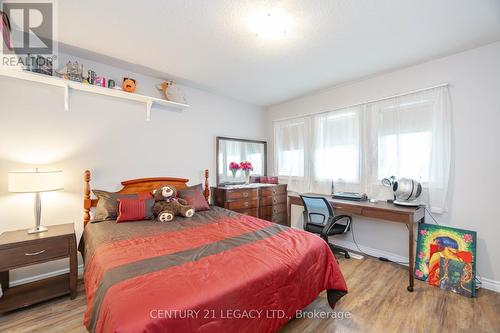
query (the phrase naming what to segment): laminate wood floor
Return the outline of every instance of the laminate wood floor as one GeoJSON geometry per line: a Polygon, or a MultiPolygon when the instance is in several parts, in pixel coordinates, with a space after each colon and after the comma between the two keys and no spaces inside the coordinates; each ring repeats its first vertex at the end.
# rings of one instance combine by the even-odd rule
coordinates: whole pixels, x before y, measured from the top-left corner
{"type": "MultiPolygon", "coordinates": [[[[471,299],[432,287],[420,281],[416,281],[416,287],[413,293],[406,292],[407,270],[403,267],[395,264],[382,262],[372,258],[366,258],[362,260],[350,259],[351,260],[339,259],[342,271],[347,281],[349,292],[337,305],[335,311],[337,318],[344,315],[344,319],[293,319],[279,333],[317,332],[454,332],[487,332],[496,333],[500,332],[500,294],[486,290],[480,290],[477,298],[471,299]]],[[[0,316],[0,332],[74,332],[83,333],[87,331],[81,324],[85,307],[85,298],[83,284],[80,279],[77,299],[73,300],[63,297],[0,316]]],[[[312,304],[305,309],[309,315],[323,312],[331,312],[326,301],[326,294],[322,293],[312,304]]]]}

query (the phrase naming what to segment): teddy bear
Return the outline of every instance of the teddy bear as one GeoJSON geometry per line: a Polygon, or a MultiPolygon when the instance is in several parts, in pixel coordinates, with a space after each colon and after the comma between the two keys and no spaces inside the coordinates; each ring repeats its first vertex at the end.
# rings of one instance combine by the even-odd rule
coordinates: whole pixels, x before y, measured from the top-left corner
{"type": "Polygon", "coordinates": [[[155,200],[153,208],[153,214],[157,217],[157,221],[162,222],[168,222],[173,220],[175,216],[180,215],[186,217],[191,217],[194,215],[195,211],[192,206],[188,205],[187,201],[181,198],[177,198],[177,191],[175,187],[171,185],[166,185],[154,190],[152,194],[155,200]]]}

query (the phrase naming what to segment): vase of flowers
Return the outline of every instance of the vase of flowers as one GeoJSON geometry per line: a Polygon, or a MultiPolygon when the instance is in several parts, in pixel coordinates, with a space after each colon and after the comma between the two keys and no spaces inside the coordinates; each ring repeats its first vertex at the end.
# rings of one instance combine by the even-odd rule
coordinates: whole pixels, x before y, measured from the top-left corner
{"type": "Polygon", "coordinates": [[[250,182],[250,172],[253,171],[253,167],[251,163],[247,161],[240,163],[240,168],[243,172],[244,170],[245,178],[245,184],[249,184],[250,182]]]}
{"type": "Polygon", "coordinates": [[[233,178],[233,180],[236,176],[237,172],[240,168],[240,165],[239,164],[235,162],[231,162],[229,166],[229,170],[232,172],[233,178]]]}

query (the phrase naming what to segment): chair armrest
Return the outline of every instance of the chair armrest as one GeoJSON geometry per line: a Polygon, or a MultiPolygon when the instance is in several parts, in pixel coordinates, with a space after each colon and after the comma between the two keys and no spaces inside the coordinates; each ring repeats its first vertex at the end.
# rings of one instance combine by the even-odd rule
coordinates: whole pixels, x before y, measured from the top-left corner
{"type": "Polygon", "coordinates": [[[343,232],[344,232],[348,231],[351,223],[352,218],[350,216],[346,215],[338,215],[340,216],[331,217],[326,225],[323,229],[321,235],[323,237],[328,237],[328,235],[331,229],[339,220],[346,219],[347,221],[346,226],[343,232]]]}

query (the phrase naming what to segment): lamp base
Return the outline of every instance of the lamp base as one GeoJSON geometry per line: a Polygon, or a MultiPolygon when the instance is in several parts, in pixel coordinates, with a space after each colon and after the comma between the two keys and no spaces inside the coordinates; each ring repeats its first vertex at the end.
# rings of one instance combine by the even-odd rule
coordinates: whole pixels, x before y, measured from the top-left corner
{"type": "Polygon", "coordinates": [[[411,207],[417,207],[422,205],[423,203],[419,201],[415,200],[407,201],[401,200],[394,200],[393,202],[395,205],[411,207]]]}
{"type": "Polygon", "coordinates": [[[28,234],[31,234],[45,232],[49,230],[45,227],[41,226],[36,226],[36,227],[29,230],[28,229],[28,234]]]}

